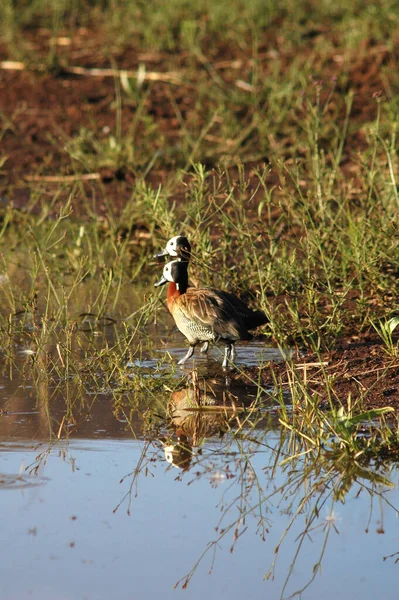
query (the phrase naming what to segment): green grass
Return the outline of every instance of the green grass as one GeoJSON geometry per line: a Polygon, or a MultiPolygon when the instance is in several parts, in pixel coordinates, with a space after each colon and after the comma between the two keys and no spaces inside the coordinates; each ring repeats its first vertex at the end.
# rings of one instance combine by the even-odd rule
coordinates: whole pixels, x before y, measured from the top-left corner
{"type": "MultiPolygon", "coordinates": [[[[31,2],[6,2],[1,30],[9,60],[24,60],[32,78],[63,77],[63,69],[80,64],[73,50],[85,50],[92,30],[99,32],[93,54],[100,66],[115,69],[112,84],[103,82],[106,100],[100,114],[82,97],[85,113],[71,129],[58,122],[46,138],[53,150],[40,165],[32,164],[32,176],[60,175],[59,183],[47,185],[45,179],[31,183],[31,199],[24,212],[11,205],[3,209],[0,232],[1,276],[0,346],[11,362],[15,357],[15,340],[28,339],[36,353],[30,367],[46,372],[54,383],[70,377],[90,379],[94,387],[99,364],[102,384],[116,389],[157,387],[144,373],[126,381],[124,364],[128,355],[142,353],[146,325],[154,319],[158,297],[149,291],[139,305],[128,304],[131,285],[143,289],[154,281],[161,268],[152,263],[151,254],[171,236],[183,232],[192,240],[195,259],[189,269],[193,282],[245,293],[270,316],[270,342],[286,347],[292,344],[319,352],[334,347],[344,334],[365,332],[374,324],[392,356],[397,352],[387,322],[398,313],[396,293],[399,252],[397,237],[398,188],[397,139],[399,81],[395,59],[395,39],[399,25],[394,2],[380,1],[372,6],[359,2],[248,2],[156,2],[152,3],[61,1],[50,3],[38,0],[31,2]],[[118,319],[117,341],[84,345],[79,339],[81,314],[90,314],[95,328],[109,317],[118,319]],[[104,170],[119,175],[111,193],[102,179],[82,182],[78,177],[87,174],[100,175],[104,170]],[[142,79],[145,70],[178,74],[172,84],[142,79]],[[379,77],[361,77],[376,62],[379,77]],[[120,70],[130,56],[132,75],[120,70]],[[70,37],[70,46],[57,45],[56,39],[70,37]],[[120,193],[126,201],[115,206],[114,199],[120,193]],[[62,176],[77,176],[72,183],[62,176]]],[[[17,135],[26,109],[22,106],[10,114],[0,113],[2,145],[0,171],[7,172],[9,136],[17,135]]],[[[10,184],[4,194],[12,198],[17,181],[10,184]]],[[[91,66],[91,55],[82,53],[82,64],[91,66]]]]}

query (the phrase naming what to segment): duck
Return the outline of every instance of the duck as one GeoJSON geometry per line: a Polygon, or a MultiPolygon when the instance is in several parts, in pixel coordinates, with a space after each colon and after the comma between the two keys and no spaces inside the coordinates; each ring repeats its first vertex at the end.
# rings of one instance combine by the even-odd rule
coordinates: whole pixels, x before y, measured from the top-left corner
{"type": "MultiPolygon", "coordinates": [[[[266,324],[270,321],[263,311],[250,309],[244,300],[242,300],[234,294],[226,291],[218,291],[218,294],[234,306],[235,312],[243,322],[246,328],[250,330],[266,324]]],[[[168,255],[180,261],[189,262],[192,256],[190,243],[185,235],[176,235],[169,239],[164,249],[158,253],[154,255],[154,258],[160,258],[168,255]]],[[[207,353],[209,346],[209,341],[203,343],[200,353],[207,353]]]]}
{"type": "Polygon", "coordinates": [[[189,342],[189,348],[185,356],[178,361],[179,366],[185,364],[187,360],[191,358],[197,345],[202,344],[201,352],[207,352],[210,343],[222,342],[225,346],[224,356],[222,366],[225,370],[229,362],[233,363],[235,358],[235,343],[239,340],[251,340],[254,336],[247,330],[254,329],[259,324],[267,322],[267,317],[262,311],[250,309],[244,302],[232,294],[211,288],[198,288],[188,287],[188,262],[177,259],[165,264],[161,279],[154,284],[156,288],[168,283],[167,302],[168,308],[174,319],[177,327],[189,342]]]}

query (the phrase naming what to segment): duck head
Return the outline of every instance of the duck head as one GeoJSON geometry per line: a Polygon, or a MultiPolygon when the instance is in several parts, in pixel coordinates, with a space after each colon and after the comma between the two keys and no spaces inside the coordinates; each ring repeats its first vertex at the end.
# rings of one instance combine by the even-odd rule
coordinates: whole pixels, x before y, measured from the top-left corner
{"type": "Polygon", "coordinates": [[[188,278],[187,269],[188,263],[184,261],[174,260],[166,263],[163,269],[163,273],[161,279],[153,285],[157,287],[161,286],[167,283],[173,283],[176,285],[176,289],[181,289],[183,294],[186,291],[188,283],[188,278]]]}
{"type": "Polygon", "coordinates": [[[172,257],[176,257],[180,260],[185,261],[189,261],[191,254],[191,246],[186,237],[179,235],[171,238],[167,243],[164,249],[160,252],[154,255],[154,259],[168,255],[172,257]]]}

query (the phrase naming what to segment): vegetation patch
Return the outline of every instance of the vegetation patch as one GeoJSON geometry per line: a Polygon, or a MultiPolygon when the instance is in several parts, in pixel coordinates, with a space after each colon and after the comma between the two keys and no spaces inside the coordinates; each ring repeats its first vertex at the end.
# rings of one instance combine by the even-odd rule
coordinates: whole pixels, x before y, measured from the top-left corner
{"type": "Polygon", "coordinates": [[[269,314],[270,324],[262,330],[266,344],[295,349],[284,365],[241,370],[232,377],[250,377],[261,387],[289,388],[292,396],[301,393],[311,414],[311,406],[327,408],[351,423],[362,415],[372,420],[390,417],[389,436],[396,428],[386,407],[398,409],[397,277],[399,271],[397,153],[398,94],[397,51],[399,28],[393,3],[387,0],[374,5],[313,2],[245,2],[151,3],[102,2],[102,10],[85,1],[38,2],[5,2],[0,49],[0,185],[1,203],[0,344],[7,369],[22,348],[31,353],[30,368],[57,384],[72,378],[87,379],[113,390],[158,389],[174,380],[173,366],[167,376],[162,360],[153,378],[139,362],[149,354],[148,329],[161,314],[159,296],[150,289],[161,268],[151,257],[174,234],[185,233],[194,247],[189,276],[193,283],[234,291],[269,314]],[[134,374],[129,377],[125,366],[135,364],[134,374]],[[131,289],[141,288],[133,303],[131,289]],[[111,337],[100,332],[114,330],[111,337]]]}

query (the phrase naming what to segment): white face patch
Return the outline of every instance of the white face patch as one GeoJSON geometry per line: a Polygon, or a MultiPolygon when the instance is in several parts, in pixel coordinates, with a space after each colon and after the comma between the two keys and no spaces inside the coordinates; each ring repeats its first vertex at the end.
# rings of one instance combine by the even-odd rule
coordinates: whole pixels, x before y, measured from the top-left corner
{"type": "Polygon", "coordinates": [[[178,263],[180,261],[171,261],[165,265],[163,271],[163,276],[166,280],[170,282],[174,282],[172,271],[172,266],[174,263],[178,263]]]}
{"type": "Polygon", "coordinates": [[[169,281],[171,281],[171,270],[169,264],[165,266],[163,272],[163,276],[169,281]]]}
{"type": "Polygon", "coordinates": [[[177,244],[177,240],[179,237],[180,236],[175,236],[169,240],[166,246],[167,252],[168,250],[169,255],[174,256],[178,256],[177,251],[176,253],[177,244]]]}

